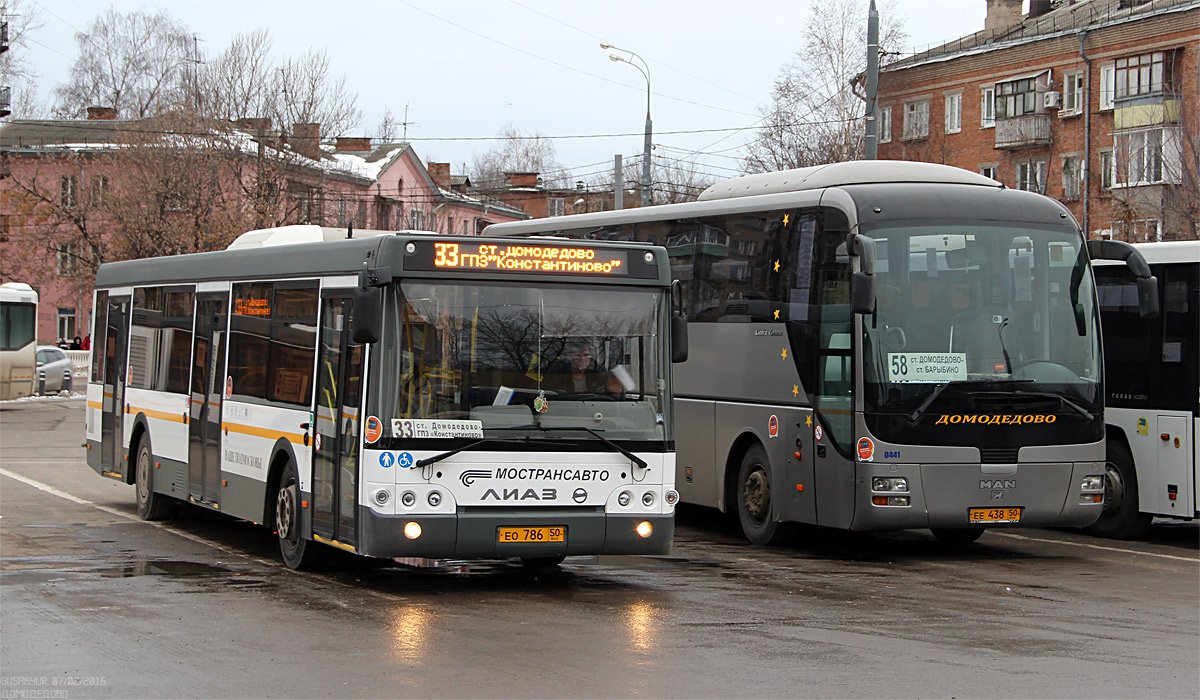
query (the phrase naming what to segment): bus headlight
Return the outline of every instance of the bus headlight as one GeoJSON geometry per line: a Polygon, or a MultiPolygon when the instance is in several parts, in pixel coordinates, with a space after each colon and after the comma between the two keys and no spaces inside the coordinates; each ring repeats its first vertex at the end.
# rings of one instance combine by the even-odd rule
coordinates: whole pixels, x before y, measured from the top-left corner
{"type": "Polygon", "coordinates": [[[628,491],[624,491],[619,494],[617,500],[618,504],[623,507],[627,507],[630,503],[632,498],[632,494],[628,491]]]}
{"type": "Polygon", "coordinates": [[[874,477],[872,480],[872,490],[876,492],[907,492],[908,488],[907,479],[898,477],[874,477]]]}
{"type": "Polygon", "coordinates": [[[643,538],[649,538],[653,532],[653,525],[648,521],[640,521],[635,528],[636,533],[643,538]]]}
{"type": "Polygon", "coordinates": [[[665,502],[670,506],[676,505],[679,499],[679,494],[674,490],[669,490],[665,495],[665,502]]]}
{"type": "Polygon", "coordinates": [[[411,491],[407,491],[402,494],[401,499],[403,505],[407,507],[412,507],[415,503],[416,499],[416,495],[411,491]]]}
{"type": "Polygon", "coordinates": [[[1084,477],[1080,485],[1080,489],[1084,491],[1092,491],[1103,490],[1104,486],[1104,477],[1100,475],[1090,475],[1084,477]]]}
{"type": "Polygon", "coordinates": [[[422,533],[422,528],[418,522],[410,521],[405,524],[403,531],[405,537],[411,540],[414,540],[420,537],[422,533]]]}
{"type": "Polygon", "coordinates": [[[654,504],[655,500],[655,493],[647,491],[643,495],[641,501],[645,507],[650,507],[654,504]]]}
{"type": "Polygon", "coordinates": [[[435,491],[430,492],[427,497],[427,501],[431,507],[436,507],[440,504],[442,500],[442,496],[439,491],[435,491]]]}
{"type": "Polygon", "coordinates": [[[376,504],[382,506],[387,504],[390,499],[390,492],[386,489],[380,489],[375,491],[372,497],[376,504]]]}

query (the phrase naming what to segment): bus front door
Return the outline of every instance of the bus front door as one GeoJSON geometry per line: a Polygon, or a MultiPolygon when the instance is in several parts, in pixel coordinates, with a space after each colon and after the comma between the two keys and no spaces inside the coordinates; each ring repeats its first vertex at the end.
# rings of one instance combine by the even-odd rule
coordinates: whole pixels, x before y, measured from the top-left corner
{"type": "Polygon", "coordinates": [[[326,540],[353,547],[356,543],[357,479],[359,455],[359,413],[363,359],[363,346],[352,342],[350,323],[353,302],[352,298],[327,292],[323,299],[318,349],[315,409],[315,434],[312,461],[313,533],[326,540]]]}
{"type": "Polygon", "coordinates": [[[196,321],[190,394],[189,433],[189,495],[192,500],[210,504],[218,504],[220,496],[220,447],[223,387],[227,293],[197,293],[196,321]]]}
{"type": "Polygon", "coordinates": [[[104,387],[101,426],[101,456],[102,472],[127,477],[128,467],[124,452],[124,397],[127,380],[127,368],[130,296],[109,297],[107,304],[107,321],[105,333],[104,358],[104,387]]]}

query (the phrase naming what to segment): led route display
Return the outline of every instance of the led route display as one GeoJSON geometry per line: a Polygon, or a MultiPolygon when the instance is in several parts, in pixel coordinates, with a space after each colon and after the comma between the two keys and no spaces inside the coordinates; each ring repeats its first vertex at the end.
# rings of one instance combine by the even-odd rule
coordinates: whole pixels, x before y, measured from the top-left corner
{"type": "Polygon", "coordinates": [[[581,246],[568,246],[521,242],[497,244],[467,244],[434,242],[432,260],[418,261],[417,269],[447,269],[481,271],[563,274],[629,275],[627,251],[581,246]]]}

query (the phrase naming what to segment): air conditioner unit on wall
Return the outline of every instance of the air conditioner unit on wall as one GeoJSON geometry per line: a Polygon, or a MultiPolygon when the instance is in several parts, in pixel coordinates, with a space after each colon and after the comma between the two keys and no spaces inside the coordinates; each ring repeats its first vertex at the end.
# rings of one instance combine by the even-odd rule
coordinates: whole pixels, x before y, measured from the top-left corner
{"type": "Polygon", "coordinates": [[[1062,105],[1062,93],[1057,91],[1051,91],[1043,93],[1043,106],[1047,109],[1060,109],[1062,105]]]}

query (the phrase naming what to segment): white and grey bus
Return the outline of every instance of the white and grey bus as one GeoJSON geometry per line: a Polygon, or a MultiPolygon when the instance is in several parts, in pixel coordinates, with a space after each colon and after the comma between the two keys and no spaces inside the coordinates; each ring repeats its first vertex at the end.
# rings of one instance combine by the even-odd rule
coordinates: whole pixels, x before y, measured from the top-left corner
{"type": "Polygon", "coordinates": [[[708,188],[696,202],[493,225],[487,235],[560,235],[574,239],[651,242],[667,248],[689,320],[691,358],[676,367],[677,484],[683,501],[737,512],[745,535],[754,543],[774,543],[799,522],[855,530],[929,528],[943,541],[970,542],[989,527],[1089,525],[1103,508],[1104,434],[1101,354],[1091,257],[1121,257],[1137,268],[1148,312],[1153,314],[1152,281],[1130,247],[1112,242],[1087,242],[1067,209],[1047,197],[1016,190],[969,171],[928,163],[871,160],[735,178],[708,188]]]}
{"type": "Polygon", "coordinates": [[[96,277],[94,347],[87,401],[88,464],[104,475],[135,485],[138,512],[145,519],[165,519],[182,501],[262,524],[277,531],[283,561],[293,569],[313,566],[334,547],[375,558],[519,558],[550,565],[569,555],[664,553],[671,547],[676,503],[670,362],[672,328],[680,336],[674,352],[686,352],[686,325],[672,322],[668,257],[663,249],[639,244],[502,240],[411,232],[391,233],[297,226],[246,233],[226,251],[102,264],[96,277]]]}
{"type": "Polygon", "coordinates": [[[36,372],[36,339],[38,295],[28,284],[9,282],[0,285],[0,400],[15,399],[34,393],[36,372]]]}
{"type": "Polygon", "coordinates": [[[1139,315],[1135,279],[1124,266],[1109,264],[1095,266],[1107,376],[1106,397],[1107,478],[1104,513],[1090,530],[1097,535],[1125,539],[1144,535],[1153,517],[1200,518],[1200,445],[1196,444],[1200,428],[1200,243],[1193,241],[1135,244],[1158,281],[1161,312],[1157,318],[1143,318],[1139,315]]]}

